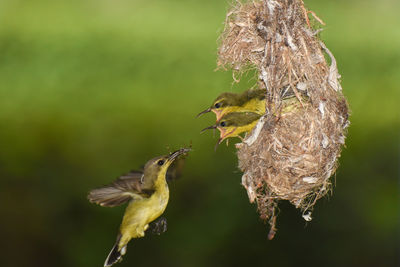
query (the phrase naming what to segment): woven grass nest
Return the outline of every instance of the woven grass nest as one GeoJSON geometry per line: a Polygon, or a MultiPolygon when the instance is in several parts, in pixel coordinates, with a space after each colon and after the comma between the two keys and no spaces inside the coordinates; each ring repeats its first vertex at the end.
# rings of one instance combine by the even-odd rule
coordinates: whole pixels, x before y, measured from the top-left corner
{"type": "Polygon", "coordinates": [[[218,55],[218,67],[224,69],[232,69],[236,77],[249,70],[256,69],[258,76],[258,81],[256,85],[266,90],[266,112],[251,133],[247,135],[243,142],[236,145],[239,164],[239,168],[243,171],[242,184],[246,189],[251,203],[256,202],[261,218],[271,224],[269,238],[272,239],[276,231],[276,217],[277,205],[280,200],[287,200],[302,211],[304,219],[311,220],[311,212],[316,201],[328,193],[332,187],[330,178],[335,172],[338,165],[337,160],[345,142],[346,130],[349,124],[348,117],[348,105],[342,93],[335,58],[318,36],[320,30],[309,25],[323,23],[313,12],[306,9],[302,0],[259,0],[248,2],[235,2],[226,17],[225,28],[220,38],[220,45],[218,55]],[[282,112],[282,99],[291,94],[297,97],[298,105],[289,112],[282,112]]]}

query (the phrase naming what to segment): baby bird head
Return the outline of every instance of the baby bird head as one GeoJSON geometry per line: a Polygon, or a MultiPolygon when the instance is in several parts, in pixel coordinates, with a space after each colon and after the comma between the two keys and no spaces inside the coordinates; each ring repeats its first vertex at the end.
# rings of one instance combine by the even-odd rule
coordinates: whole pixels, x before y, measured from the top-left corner
{"type": "Polygon", "coordinates": [[[207,109],[199,113],[197,116],[198,117],[202,115],[211,111],[212,112],[216,114],[216,121],[219,121],[225,114],[229,112],[233,112],[236,108],[238,108],[239,99],[238,98],[238,94],[229,92],[226,92],[221,94],[214,100],[212,105],[207,109]]]}
{"type": "Polygon", "coordinates": [[[251,112],[233,112],[225,115],[214,125],[208,127],[202,130],[203,131],[210,129],[218,129],[220,132],[220,137],[218,143],[219,145],[224,139],[232,137],[236,137],[240,134],[244,132],[250,132],[256,124],[261,116],[259,114],[251,112]]]}

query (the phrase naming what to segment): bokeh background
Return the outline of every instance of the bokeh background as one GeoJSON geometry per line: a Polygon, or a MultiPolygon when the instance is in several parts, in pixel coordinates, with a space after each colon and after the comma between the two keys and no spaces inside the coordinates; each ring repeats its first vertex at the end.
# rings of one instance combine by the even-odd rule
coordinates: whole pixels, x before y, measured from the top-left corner
{"type": "Polygon", "coordinates": [[[212,123],[214,116],[209,115],[196,119],[195,114],[209,106],[217,95],[224,91],[240,92],[254,84],[253,76],[244,77],[241,83],[232,85],[231,72],[215,72],[216,64],[217,39],[230,1],[195,0],[75,0],[63,1],[41,0],[0,0],[0,244],[1,266],[42,266],[101,266],[114,242],[124,208],[103,208],[89,203],[85,197],[90,189],[108,183],[119,175],[140,166],[149,159],[185,145],[193,144],[193,151],[187,160],[183,177],[170,185],[171,193],[170,203],[165,214],[169,223],[169,230],[161,236],[151,236],[131,242],[124,260],[119,266],[398,266],[399,258],[400,51],[400,2],[395,0],[374,1],[370,0],[305,0],[306,4],[328,24],[321,36],[337,59],[343,87],[352,109],[351,126],[335,180],[334,194],[317,202],[312,222],[306,224],[298,210],[283,201],[280,205],[277,236],[271,241],[267,240],[268,228],[259,219],[254,205],[250,205],[245,191],[242,187],[233,145],[222,145],[214,152],[216,137],[210,132],[199,135],[199,131],[212,123]]]}

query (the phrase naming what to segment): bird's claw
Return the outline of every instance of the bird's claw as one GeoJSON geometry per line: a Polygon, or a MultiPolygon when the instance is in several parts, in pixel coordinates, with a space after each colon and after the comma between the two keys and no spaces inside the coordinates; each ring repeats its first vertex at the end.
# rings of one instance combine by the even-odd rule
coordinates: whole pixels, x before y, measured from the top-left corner
{"type": "Polygon", "coordinates": [[[160,217],[160,218],[154,221],[149,224],[149,228],[146,230],[148,231],[152,234],[159,235],[167,231],[167,221],[165,217],[160,217]]]}

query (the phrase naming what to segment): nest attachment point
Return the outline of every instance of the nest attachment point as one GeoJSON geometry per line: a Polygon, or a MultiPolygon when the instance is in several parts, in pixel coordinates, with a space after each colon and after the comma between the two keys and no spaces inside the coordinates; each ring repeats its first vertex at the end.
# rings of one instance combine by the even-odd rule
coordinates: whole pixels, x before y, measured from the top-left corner
{"type": "Polygon", "coordinates": [[[276,213],[278,200],[287,200],[302,211],[304,219],[311,220],[311,212],[315,202],[331,190],[331,177],[335,172],[338,165],[337,160],[345,141],[346,132],[349,125],[347,100],[343,96],[336,64],[335,58],[318,36],[321,29],[310,26],[323,23],[313,12],[306,9],[302,0],[259,0],[246,2],[235,2],[226,17],[225,28],[221,36],[218,57],[218,67],[224,69],[232,69],[235,74],[239,75],[251,69],[256,69],[258,76],[257,86],[266,90],[266,112],[251,133],[247,135],[242,143],[237,144],[239,167],[243,172],[242,184],[246,189],[251,203],[256,202],[261,218],[270,223],[271,228],[269,237],[273,239],[276,229],[276,213]],[[289,94],[295,97],[297,103],[288,105],[285,100],[289,94]]]}

